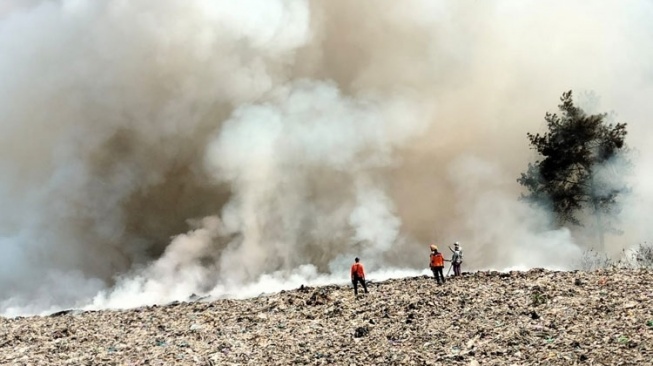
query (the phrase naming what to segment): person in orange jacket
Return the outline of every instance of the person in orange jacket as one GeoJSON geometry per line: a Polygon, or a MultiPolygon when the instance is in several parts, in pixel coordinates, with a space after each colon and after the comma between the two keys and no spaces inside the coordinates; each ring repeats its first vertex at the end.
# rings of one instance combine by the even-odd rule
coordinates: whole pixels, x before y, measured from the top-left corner
{"type": "Polygon", "coordinates": [[[437,246],[431,244],[430,249],[431,249],[430,260],[430,267],[438,284],[443,284],[445,281],[443,270],[444,266],[444,258],[442,254],[438,250],[437,246]]]}
{"type": "Polygon", "coordinates": [[[355,258],[355,263],[352,265],[350,273],[351,273],[351,279],[354,289],[355,295],[358,295],[358,283],[360,282],[362,285],[365,293],[369,293],[368,292],[366,285],[364,268],[358,257],[355,258]]]}

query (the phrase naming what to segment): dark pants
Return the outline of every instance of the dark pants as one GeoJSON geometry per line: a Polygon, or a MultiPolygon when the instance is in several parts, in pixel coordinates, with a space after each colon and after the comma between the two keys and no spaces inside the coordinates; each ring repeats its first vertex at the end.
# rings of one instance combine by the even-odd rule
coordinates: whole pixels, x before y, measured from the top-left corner
{"type": "Polygon", "coordinates": [[[445,281],[443,270],[444,267],[440,266],[438,267],[431,267],[431,269],[433,272],[435,278],[438,283],[444,283],[445,281]]]}
{"type": "Polygon", "coordinates": [[[358,283],[360,282],[362,285],[365,293],[368,293],[365,280],[362,278],[354,277],[352,280],[352,285],[353,283],[355,295],[359,294],[358,293],[358,283]]]}
{"type": "Polygon", "coordinates": [[[452,263],[454,274],[456,276],[460,276],[461,274],[461,263],[452,263]]]}

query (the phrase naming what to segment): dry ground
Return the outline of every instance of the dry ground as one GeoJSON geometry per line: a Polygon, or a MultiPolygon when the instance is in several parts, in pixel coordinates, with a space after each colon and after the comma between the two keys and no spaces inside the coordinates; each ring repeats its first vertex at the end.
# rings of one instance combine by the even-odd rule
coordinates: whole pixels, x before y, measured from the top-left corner
{"type": "Polygon", "coordinates": [[[595,272],[556,272],[532,270],[528,272],[480,272],[468,274],[439,286],[431,278],[419,277],[390,280],[370,285],[370,294],[355,299],[349,286],[306,288],[245,300],[199,301],[141,308],[124,311],[66,312],[45,317],[0,319],[0,363],[4,365],[198,365],[265,364],[351,365],[653,365],[653,272],[642,270],[606,270],[595,272]]]}

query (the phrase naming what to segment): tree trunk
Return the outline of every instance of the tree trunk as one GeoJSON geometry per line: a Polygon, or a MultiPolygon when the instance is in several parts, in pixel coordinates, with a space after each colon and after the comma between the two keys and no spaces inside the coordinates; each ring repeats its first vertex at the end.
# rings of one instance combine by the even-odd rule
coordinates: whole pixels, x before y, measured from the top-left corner
{"type": "Polygon", "coordinates": [[[599,206],[595,204],[595,213],[597,229],[597,233],[599,244],[599,248],[598,248],[601,252],[605,252],[605,229],[603,225],[603,220],[602,213],[599,206]]]}
{"type": "Polygon", "coordinates": [[[604,253],[605,251],[605,231],[603,216],[601,210],[600,200],[597,196],[595,187],[593,171],[590,174],[590,199],[592,203],[593,212],[596,220],[596,230],[598,242],[598,246],[597,251],[604,253]]]}

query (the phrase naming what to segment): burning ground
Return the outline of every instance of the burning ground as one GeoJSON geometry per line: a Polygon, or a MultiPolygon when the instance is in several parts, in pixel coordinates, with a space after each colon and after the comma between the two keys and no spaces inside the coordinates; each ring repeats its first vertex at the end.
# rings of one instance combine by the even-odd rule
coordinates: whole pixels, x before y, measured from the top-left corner
{"type": "Polygon", "coordinates": [[[369,294],[356,299],[348,286],[301,287],[295,290],[243,300],[199,300],[120,311],[63,312],[43,317],[1,319],[0,363],[16,365],[96,365],[159,365],[168,364],[191,365],[263,364],[360,365],[391,364],[440,365],[515,365],[538,364],[575,365],[649,365],[653,354],[653,270],[605,270],[590,272],[555,272],[537,269],[526,272],[470,272],[441,286],[425,276],[389,280],[371,284],[369,294]]]}

